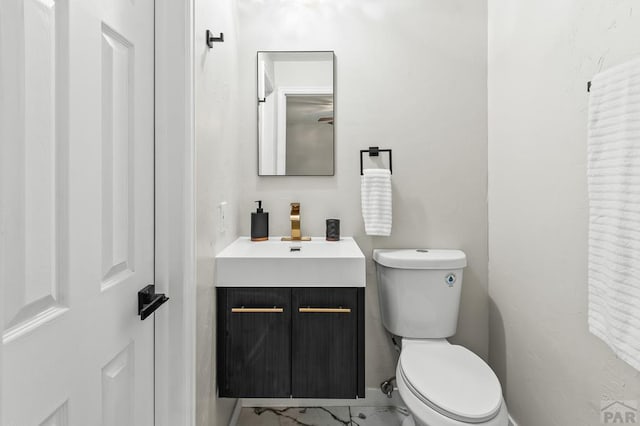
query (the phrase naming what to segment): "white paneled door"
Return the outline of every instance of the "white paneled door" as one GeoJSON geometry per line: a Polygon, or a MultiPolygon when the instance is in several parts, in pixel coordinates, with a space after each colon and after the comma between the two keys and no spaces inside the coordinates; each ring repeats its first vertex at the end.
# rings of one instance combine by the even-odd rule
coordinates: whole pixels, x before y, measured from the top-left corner
{"type": "Polygon", "coordinates": [[[65,425],[88,426],[150,426],[154,424],[154,318],[141,321],[137,313],[137,292],[154,279],[154,100],[153,96],[154,0],[1,0],[0,7],[0,321],[2,328],[0,399],[0,417],[2,426],[65,425]]]}

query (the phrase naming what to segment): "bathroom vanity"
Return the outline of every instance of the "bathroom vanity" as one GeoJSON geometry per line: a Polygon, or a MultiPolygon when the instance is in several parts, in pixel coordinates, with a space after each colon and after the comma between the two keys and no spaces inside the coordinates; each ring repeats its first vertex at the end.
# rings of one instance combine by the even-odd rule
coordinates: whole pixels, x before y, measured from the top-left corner
{"type": "Polygon", "coordinates": [[[344,238],[336,242],[329,242],[320,237],[304,242],[283,242],[278,238],[263,242],[251,242],[249,238],[241,237],[216,256],[217,316],[217,362],[219,397],[265,398],[334,398],[349,399],[364,396],[364,314],[365,258],[353,238],[344,238]]]}

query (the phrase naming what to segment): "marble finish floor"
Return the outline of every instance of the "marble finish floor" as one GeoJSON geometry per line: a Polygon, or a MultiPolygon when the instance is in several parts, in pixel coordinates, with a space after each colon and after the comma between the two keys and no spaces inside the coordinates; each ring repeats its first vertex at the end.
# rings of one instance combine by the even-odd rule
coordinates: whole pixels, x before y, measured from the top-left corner
{"type": "Polygon", "coordinates": [[[259,407],[254,408],[244,407],[235,426],[400,426],[408,415],[408,411],[404,408],[398,407],[295,407],[281,408],[259,407]]]}

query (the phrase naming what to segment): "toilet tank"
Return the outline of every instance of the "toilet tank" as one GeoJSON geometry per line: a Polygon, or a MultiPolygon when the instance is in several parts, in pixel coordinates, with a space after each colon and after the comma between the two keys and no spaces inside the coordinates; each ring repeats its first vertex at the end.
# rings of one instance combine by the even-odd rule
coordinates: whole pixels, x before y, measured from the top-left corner
{"type": "Polygon", "coordinates": [[[387,330],[397,336],[416,338],[446,338],[456,333],[463,275],[463,269],[466,265],[466,254],[459,250],[427,249],[374,249],[373,258],[376,265],[377,283],[382,322],[387,330]]]}

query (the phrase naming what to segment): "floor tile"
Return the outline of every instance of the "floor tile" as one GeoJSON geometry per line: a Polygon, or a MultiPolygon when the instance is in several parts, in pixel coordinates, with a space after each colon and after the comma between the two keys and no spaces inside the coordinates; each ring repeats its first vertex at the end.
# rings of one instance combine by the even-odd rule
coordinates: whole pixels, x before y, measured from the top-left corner
{"type": "Polygon", "coordinates": [[[253,408],[242,408],[240,415],[237,421],[236,426],[280,426],[280,421],[278,416],[270,412],[265,412],[258,416],[254,413],[253,408]]]}
{"type": "Polygon", "coordinates": [[[408,416],[408,412],[405,408],[387,407],[351,407],[351,417],[353,426],[400,426],[404,420],[408,416]]]}
{"type": "Polygon", "coordinates": [[[387,407],[303,407],[271,408],[267,407],[251,408],[244,407],[241,412],[236,426],[400,426],[408,414],[405,408],[387,407]]]}
{"type": "Polygon", "coordinates": [[[351,426],[348,407],[301,407],[275,408],[262,407],[258,408],[243,408],[236,426],[351,426]]]}

